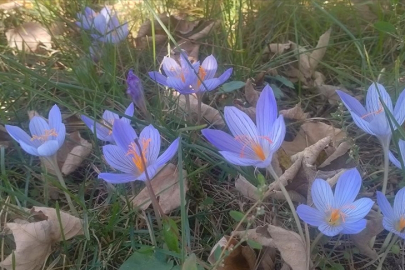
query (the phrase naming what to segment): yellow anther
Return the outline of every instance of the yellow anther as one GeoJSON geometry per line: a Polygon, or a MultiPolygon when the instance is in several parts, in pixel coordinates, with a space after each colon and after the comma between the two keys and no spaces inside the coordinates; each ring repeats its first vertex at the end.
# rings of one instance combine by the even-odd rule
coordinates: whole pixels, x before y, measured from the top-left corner
{"type": "Polygon", "coordinates": [[[135,165],[141,174],[142,173],[144,172],[146,168],[145,168],[143,163],[142,158],[144,159],[145,163],[147,163],[146,156],[147,151],[151,141],[150,137],[149,139],[143,139],[141,142],[141,153],[138,153],[137,148],[138,148],[136,143],[132,142],[128,147],[128,151],[125,155],[131,155],[132,157],[132,161],[135,165]]]}
{"type": "Polygon", "coordinates": [[[402,215],[396,226],[396,230],[400,232],[402,232],[404,230],[405,226],[405,219],[402,215]]]}
{"type": "MultiPolygon", "coordinates": [[[[262,147],[260,143],[256,141],[252,138],[248,136],[244,135],[240,135],[242,136],[237,136],[236,135],[235,140],[240,141],[243,145],[242,149],[241,150],[240,157],[242,157],[243,158],[246,146],[250,146],[251,148],[259,159],[263,161],[264,160],[266,159],[266,156],[262,147]]],[[[262,136],[258,136],[259,139],[264,139],[272,143],[271,139],[268,137],[262,136]]]]}

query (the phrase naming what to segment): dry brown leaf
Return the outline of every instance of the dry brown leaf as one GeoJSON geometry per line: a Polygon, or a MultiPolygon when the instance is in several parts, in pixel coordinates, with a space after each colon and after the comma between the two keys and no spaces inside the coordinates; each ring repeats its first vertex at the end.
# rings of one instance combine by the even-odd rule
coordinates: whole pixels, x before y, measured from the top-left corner
{"type": "Polygon", "coordinates": [[[353,242],[359,250],[361,254],[365,255],[372,259],[377,259],[378,255],[376,251],[369,245],[372,238],[373,238],[385,229],[382,227],[382,220],[383,218],[381,214],[373,210],[372,209],[366,217],[368,219],[367,224],[365,229],[359,233],[354,235],[349,235],[353,242]]]}
{"type": "Polygon", "coordinates": [[[236,236],[243,239],[255,241],[263,246],[270,247],[276,247],[275,244],[267,230],[267,226],[260,226],[253,229],[246,230],[240,231],[234,231],[232,232],[232,236],[236,236]]]}
{"type": "Polygon", "coordinates": [[[338,146],[334,152],[328,157],[326,159],[322,164],[318,166],[318,168],[322,168],[329,165],[338,158],[342,156],[348,152],[352,146],[352,144],[346,141],[345,141],[338,145],[338,146]]]}
{"type": "Polygon", "coordinates": [[[244,177],[242,175],[238,175],[235,182],[235,188],[244,196],[254,201],[257,201],[259,198],[257,191],[257,188],[252,184],[244,177]]]}
{"type": "MultiPolygon", "coordinates": [[[[162,209],[165,214],[169,213],[176,208],[180,206],[180,188],[178,183],[179,179],[177,168],[174,164],[170,163],[162,169],[152,180],[151,183],[155,193],[158,197],[162,209]]],[[[146,186],[138,195],[131,200],[134,207],[138,207],[142,210],[147,209],[151,203],[146,186]]],[[[183,169],[183,173],[184,185],[185,189],[184,193],[188,190],[187,185],[187,172],[183,169]]]]}
{"type": "Polygon", "coordinates": [[[260,95],[260,92],[256,90],[255,89],[254,87],[251,79],[247,79],[245,86],[245,97],[248,102],[252,107],[256,107],[256,105],[260,95]]]}
{"type": "Polygon", "coordinates": [[[275,244],[280,252],[281,256],[286,263],[294,270],[308,270],[309,258],[307,258],[307,254],[306,245],[298,234],[294,232],[283,229],[283,228],[271,225],[268,225],[268,231],[275,244]]]}
{"type": "Polygon", "coordinates": [[[44,207],[34,207],[34,212],[38,213],[42,212],[47,218],[47,220],[36,222],[23,224],[19,223],[7,223],[6,225],[13,233],[16,249],[14,252],[15,261],[16,265],[13,269],[13,254],[10,255],[0,263],[0,266],[8,270],[37,270],[41,269],[47,258],[51,254],[51,250],[52,245],[64,239],[67,240],[75,236],[83,234],[82,224],[82,220],[62,211],[59,211],[61,223],[59,223],[58,214],[56,209],[44,207]],[[63,230],[64,236],[63,238],[62,235],[61,226],[63,230]]]}
{"type": "Polygon", "coordinates": [[[290,42],[283,44],[276,43],[268,44],[264,49],[263,53],[265,54],[270,52],[276,55],[281,54],[283,54],[285,51],[290,49],[291,47],[292,42],[288,41],[290,42]]]}
{"type": "Polygon", "coordinates": [[[324,56],[326,52],[327,47],[329,43],[331,31],[333,29],[329,28],[325,33],[321,35],[318,41],[318,43],[315,49],[314,49],[310,55],[309,61],[310,67],[313,71],[315,71],[317,66],[324,56]]]}
{"type": "Polygon", "coordinates": [[[234,104],[238,109],[245,113],[254,121],[256,121],[256,108],[254,107],[247,107],[247,108],[243,106],[242,106],[239,104],[234,104]]]}
{"type": "Polygon", "coordinates": [[[208,21],[202,24],[202,26],[196,29],[196,33],[188,37],[188,39],[192,40],[196,40],[204,38],[216,27],[220,25],[222,23],[218,20],[214,21],[208,21]]]}
{"type": "Polygon", "coordinates": [[[279,114],[285,116],[283,117],[289,119],[294,120],[303,120],[307,119],[309,114],[304,112],[301,107],[301,103],[298,103],[292,108],[285,110],[281,110],[280,109],[279,114]]]}
{"type": "Polygon", "coordinates": [[[42,44],[48,49],[52,49],[51,36],[47,29],[40,24],[36,22],[27,22],[13,29],[9,29],[6,33],[7,40],[8,42],[8,46],[12,48],[16,48],[19,50],[24,50],[27,52],[35,52],[40,44],[42,44]]]}
{"type": "MultiPolygon", "coordinates": [[[[256,255],[254,251],[248,246],[244,246],[240,245],[234,249],[233,247],[239,242],[232,238],[230,245],[228,246],[228,250],[232,248],[233,249],[230,254],[228,255],[217,269],[218,270],[254,270],[256,261],[256,255]]],[[[213,265],[216,263],[216,259],[214,255],[215,251],[218,247],[222,250],[226,247],[229,237],[225,236],[220,239],[220,241],[213,247],[207,261],[213,265]]]]}
{"type": "Polygon", "coordinates": [[[12,2],[0,4],[0,10],[10,10],[22,7],[23,6],[19,3],[15,1],[12,2]]]}
{"type": "MultiPolygon", "coordinates": [[[[225,123],[222,117],[220,112],[216,109],[202,102],[201,107],[201,118],[212,125],[217,128],[221,128],[225,127],[225,123]]],[[[190,107],[191,111],[189,115],[189,121],[197,122],[198,118],[197,111],[198,111],[197,106],[198,108],[198,101],[195,95],[189,95],[190,101],[190,107]]],[[[179,99],[178,106],[178,110],[176,111],[179,117],[183,117],[185,111],[187,114],[186,103],[186,99],[184,95],[180,95],[178,101],[179,99]]],[[[179,95],[176,91],[173,95],[179,95]]]]}
{"type": "Polygon", "coordinates": [[[275,269],[276,253],[276,249],[274,248],[268,247],[263,249],[263,255],[261,256],[259,265],[257,269],[258,270],[273,270],[275,269]]]}

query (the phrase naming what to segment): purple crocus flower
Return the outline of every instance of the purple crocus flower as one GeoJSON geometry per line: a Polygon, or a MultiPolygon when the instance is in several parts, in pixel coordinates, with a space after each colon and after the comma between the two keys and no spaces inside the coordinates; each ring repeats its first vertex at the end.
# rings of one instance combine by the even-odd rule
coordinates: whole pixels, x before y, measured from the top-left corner
{"type": "Polygon", "coordinates": [[[200,62],[196,62],[190,66],[190,62],[188,60],[188,56],[183,52],[180,56],[180,66],[173,58],[165,57],[162,63],[162,67],[166,75],[166,77],[157,71],[149,72],[149,76],[158,83],[173,88],[182,94],[191,94],[201,92],[212,91],[229,79],[233,70],[232,68],[227,69],[222,75],[217,78],[214,78],[218,65],[215,58],[212,54],[206,58],[200,66],[200,62]],[[196,72],[198,76],[197,78],[196,72]]]}
{"type": "Polygon", "coordinates": [[[117,120],[113,127],[113,135],[117,145],[107,145],[103,147],[103,154],[108,164],[113,168],[122,172],[122,174],[110,173],[100,173],[98,177],[110,183],[116,184],[129,182],[137,180],[147,181],[145,170],[151,180],[154,177],[161,167],[165,165],[174,155],[177,151],[179,143],[178,137],[159,158],[161,140],[159,132],[151,125],[144,128],[138,137],[136,133],[129,123],[121,120],[117,120]],[[140,150],[135,142],[136,138],[142,149],[140,150]],[[146,169],[142,161],[142,156],[144,157],[146,165],[146,169]]]}
{"type": "Polygon", "coordinates": [[[16,126],[5,125],[6,129],[12,138],[17,141],[26,152],[32,155],[43,157],[49,157],[54,155],[63,144],[65,139],[66,131],[65,125],[62,122],[62,118],[60,110],[58,106],[55,104],[49,112],[48,121],[39,116],[35,116],[30,120],[29,127],[32,136],[30,136],[20,128],[16,126]]]}
{"type": "Polygon", "coordinates": [[[283,116],[278,116],[276,101],[272,89],[267,85],[263,90],[258,100],[256,110],[256,126],[247,114],[234,107],[225,107],[224,114],[225,120],[233,136],[219,130],[203,129],[202,133],[209,142],[219,149],[222,156],[229,162],[236,165],[245,166],[253,166],[261,168],[265,168],[269,166],[271,162],[273,153],[277,151],[284,139],[286,130],[283,116]]]}
{"type": "MultiPolygon", "coordinates": [[[[84,115],[81,115],[81,119],[92,132],[96,132],[97,138],[103,141],[115,143],[113,135],[113,126],[116,120],[120,119],[125,122],[130,123],[130,119],[124,117],[120,118],[119,115],[108,110],[105,110],[102,117],[102,123],[99,123],[92,119],[84,115]],[[95,124],[95,130],[93,129],[95,124]]],[[[133,117],[134,111],[134,105],[132,102],[125,111],[125,115],[130,116],[128,117],[133,117]]]]}
{"type": "Polygon", "coordinates": [[[405,187],[398,191],[396,195],[394,200],[394,204],[393,209],[384,194],[378,191],[377,192],[377,202],[383,214],[383,227],[387,230],[399,236],[405,240],[405,187]]]}
{"type": "MultiPolygon", "coordinates": [[[[374,83],[368,88],[366,99],[366,107],[362,106],[358,100],[344,92],[338,90],[337,93],[340,97],[342,101],[349,111],[353,119],[357,126],[367,133],[376,136],[384,147],[388,147],[392,134],[388,118],[384,108],[381,103],[382,101],[398,123],[401,126],[405,119],[405,91],[401,92],[394,110],[391,99],[384,86],[378,83],[374,83]]],[[[392,124],[393,128],[396,129],[396,125],[392,124]]]]}
{"type": "Polygon", "coordinates": [[[75,23],[83,29],[92,31],[91,37],[96,40],[100,42],[107,43],[111,43],[115,44],[120,42],[128,36],[129,32],[128,27],[128,23],[120,24],[115,12],[112,12],[108,7],[104,7],[98,14],[90,8],[86,7],[84,14],[78,14],[78,22],[75,23]]]}
{"type": "MultiPolygon", "coordinates": [[[[400,158],[401,158],[404,163],[405,161],[405,141],[403,140],[399,140],[398,142],[400,158]]],[[[400,161],[393,155],[391,151],[389,153],[389,158],[390,160],[397,168],[402,169],[402,167],[400,161]]]]}
{"type": "Polygon", "coordinates": [[[139,77],[134,74],[132,69],[130,69],[128,73],[127,80],[127,92],[126,92],[131,98],[133,102],[143,113],[147,112],[145,100],[144,91],[142,84],[142,83],[139,78],[139,77]]]}
{"type": "Polygon", "coordinates": [[[322,179],[315,179],[311,188],[311,193],[314,204],[316,208],[311,207],[307,205],[299,205],[297,208],[297,214],[301,219],[310,225],[315,226],[324,234],[328,236],[334,236],[340,233],[349,234],[356,234],[362,231],[366,226],[366,221],[364,218],[368,213],[374,203],[370,198],[362,198],[358,200],[354,201],[361,187],[361,177],[357,169],[353,168],[345,172],[339,177],[334,195],[328,182],[322,179]]]}

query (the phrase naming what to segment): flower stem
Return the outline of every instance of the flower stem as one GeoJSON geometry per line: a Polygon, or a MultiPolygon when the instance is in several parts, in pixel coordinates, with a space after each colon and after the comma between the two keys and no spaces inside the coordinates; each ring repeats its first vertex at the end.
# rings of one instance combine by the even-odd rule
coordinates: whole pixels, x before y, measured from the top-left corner
{"type": "Polygon", "coordinates": [[[389,143],[382,143],[383,149],[384,161],[383,168],[384,172],[383,181],[382,192],[385,196],[386,193],[388,181],[389,167],[389,143]]]}
{"type": "Polygon", "coordinates": [[[202,108],[201,109],[202,103],[202,95],[199,91],[196,95],[197,95],[197,99],[198,103],[197,108],[197,123],[199,124],[201,120],[202,114],[201,116],[201,112],[202,108]]]}
{"type": "Polygon", "coordinates": [[[70,196],[67,191],[68,190],[61,172],[59,167],[57,163],[56,154],[48,159],[53,168],[56,175],[58,179],[60,184],[64,190],[64,193],[68,204],[73,215],[78,216],[78,213],[75,207],[74,206],[70,196]]]}
{"type": "Polygon", "coordinates": [[[148,174],[145,158],[143,154],[141,145],[140,144],[138,139],[135,139],[135,143],[137,146],[139,150],[140,155],[143,167],[144,169],[145,167],[145,173],[146,179],[145,184],[149,194],[155,214],[159,229],[162,229],[162,224],[161,217],[165,216],[158,201],[155,193],[151,184],[151,180],[148,174]]]}
{"type": "Polygon", "coordinates": [[[187,94],[185,95],[186,105],[186,113],[190,118],[191,113],[190,102],[190,98],[189,94],[187,94]]]}
{"type": "Polygon", "coordinates": [[[383,255],[380,260],[379,264],[377,268],[377,270],[381,270],[386,257],[390,251],[392,247],[396,242],[398,238],[398,237],[396,234],[391,241],[391,242],[385,251],[383,255]]]}
{"type": "Polygon", "coordinates": [[[311,250],[310,248],[311,254],[312,252],[317,244],[318,244],[319,240],[323,237],[324,234],[320,232],[316,237],[312,243],[311,246],[311,250]]]}
{"type": "Polygon", "coordinates": [[[302,239],[303,243],[305,243],[308,245],[310,244],[308,243],[306,243],[304,235],[301,225],[300,221],[296,212],[295,207],[287,191],[284,186],[279,180],[278,176],[275,172],[272,166],[270,165],[267,169],[273,177],[278,183],[283,194],[286,199],[287,202],[293,215],[295,221],[298,228],[299,233],[302,239]]]}

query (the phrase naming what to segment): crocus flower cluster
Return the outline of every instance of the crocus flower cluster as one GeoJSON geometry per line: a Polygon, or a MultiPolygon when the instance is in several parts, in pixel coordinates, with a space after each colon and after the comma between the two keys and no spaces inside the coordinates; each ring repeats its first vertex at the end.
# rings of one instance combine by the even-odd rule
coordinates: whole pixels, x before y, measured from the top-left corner
{"type": "Polygon", "coordinates": [[[215,89],[229,79],[232,73],[232,68],[227,69],[222,75],[217,78],[214,78],[218,67],[217,61],[213,55],[208,56],[202,63],[198,62],[191,64],[188,60],[186,53],[182,52],[180,55],[180,65],[173,59],[169,57],[165,57],[162,63],[163,70],[166,76],[156,71],[149,72],[149,76],[158,83],[176,90],[180,93],[185,95],[202,92],[211,91],[215,89]]]}
{"type": "Polygon", "coordinates": [[[54,155],[63,144],[65,139],[66,131],[65,125],[62,122],[62,118],[60,110],[58,106],[54,105],[50,111],[47,121],[41,117],[35,116],[30,120],[29,127],[31,135],[29,135],[18,126],[4,125],[7,131],[13,139],[17,141],[24,150],[29,154],[41,157],[50,157],[54,155]]]}
{"type": "Polygon", "coordinates": [[[219,130],[203,129],[202,132],[206,139],[220,150],[221,155],[229,162],[236,165],[245,166],[254,166],[260,168],[265,168],[270,165],[273,154],[277,151],[284,139],[286,130],[283,116],[278,116],[277,105],[274,94],[271,88],[267,85],[263,90],[258,100],[256,110],[256,126],[249,116],[235,107],[225,107],[224,118],[233,136],[219,130]]]}
{"type": "Polygon", "coordinates": [[[128,23],[120,24],[116,14],[107,7],[105,7],[98,13],[86,6],[84,13],[78,13],[77,15],[78,21],[75,23],[82,29],[90,31],[92,38],[96,41],[104,43],[111,43],[115,44],[120,42],[128,36],[129,32],[128,27],[128,23]]]}
{"type": "Polygon", "coordinates": [[[362,198],[355,201],[361,186],[361,177],[357,169],[350,169],[342,174],[339,178],[336,186],[334,195],[328,182],[322,179],[315,179],[311,188],[311,193],[314,204],[316,208],[311,207],[307,205],[299,205],[297,209],[297,213],[302,220],[311,225],[317,227],[324,234],[328,236],[334,236],[340,233],[349,234],[356,234],[363,230],[366,226],[366,220],[363,218],[367,215],[374,203],[370,198],[362,198]]]}

